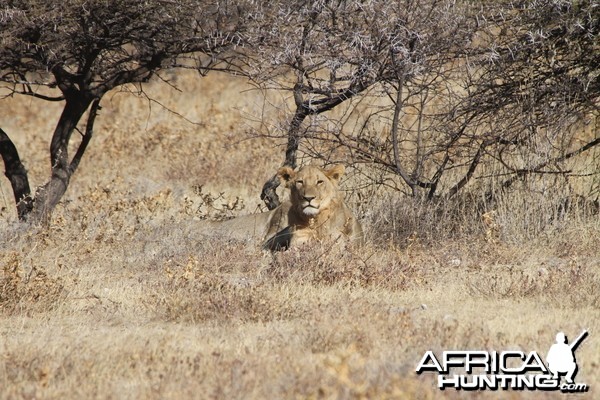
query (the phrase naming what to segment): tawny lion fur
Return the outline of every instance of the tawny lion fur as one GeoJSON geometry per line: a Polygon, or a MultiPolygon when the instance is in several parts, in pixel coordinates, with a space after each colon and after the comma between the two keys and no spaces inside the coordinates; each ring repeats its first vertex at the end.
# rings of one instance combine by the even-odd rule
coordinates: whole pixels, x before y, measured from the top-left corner
{"type": "Polygon", "coordinates": [[[345,170],[342,165],[336,165],[326,170],[312,166],[306,166],[295,172],[291,167],[282,167],[278,172],[279,179],[290,189],[290,198],[288,203],[281,206],[283,211],[278,214],[287,213],[286,226],[282,229],[282,223],[275,218],[271,220],[264,247],[273,250],[295,246],[308,242],[329,240],[333,241],[344,240],[362,240],[362,227],[344,201],[344,196],[338,187],[339,181],[345,170]]]}
{"type": "Polygon", "coordinates": [[[281,181],[290,191],[290,198],[275,209],[267,212],[248,215],[221,222],[214,222],[207,224],[212,234],[238,239],[260,238],[263,242],[263,247],[272,251],[296,246],[306,242],[321,241],[362,241],[363,235],[362,227],[348,206],[344,203],[344,196],[337,186],[345,170],[342,165],[336,165],[328,169],[323,169],[313,166],[306,166],[296,171],[288,167],[279,168],[278,175],[281,181]]]}

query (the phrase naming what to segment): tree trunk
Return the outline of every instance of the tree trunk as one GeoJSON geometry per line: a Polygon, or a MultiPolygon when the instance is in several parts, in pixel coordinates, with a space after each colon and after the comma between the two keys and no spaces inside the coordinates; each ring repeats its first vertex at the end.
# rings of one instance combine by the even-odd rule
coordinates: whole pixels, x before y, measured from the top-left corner
{"type": "Polygon", "coordinates": [[[66,103],[52,138],[50,149],[50,155],[52,170],[52,174],[50,180],[44,185],[37,190],[34,205],[28,220],[37,223],[47,223],[53,210],[56,206],[66,191],[69,183],[72,172],[68,156],[68,144],[72,134],[81,118],[90,104],[92,99],[81,95],[75,96],[67,97],[66,103]]]}
{"type": "Polygon", "coordinates": [[[19,220],[24,221],[28,213],[32,210],[33,206],[27,172],[21,161],[16,148],[6,133],[0,127],[0,154],[4,160],[5,170],[5,174],[11,183],[19,220]]]}
{"type": "Polygon", "coordinates": [[[398,134],[400,122],[400,118],[404,105],[403,94],[405,83],[404,73],[400,72],[398,75],[398,87],[394,107],[394,111],[391,130],[391,135],[393,150],[394,164],[396,172],[411,189],[413,197],[417,195],[416,188],[417,185],[411,177],[409,177],[402,167],[399,144],[399,138],[398,134]]]}
{"type": "MultiPolygon", "coordinates": [[[[306,109],[303,104],[298,105],[290,126],[288,133],[288,141],[286,149],[286,157],[283,166],[289,166],[292,168],[296,168],[297,164],[297,153],[300,137],[300,129],[303,122],[308,115],[306,109]]],[[[261,194],[261,200],[263,200],[269,210],[273,210],[280,205],[279,197],[275,191],[280,184],[277,173],[264,184],[261,194]]]]}

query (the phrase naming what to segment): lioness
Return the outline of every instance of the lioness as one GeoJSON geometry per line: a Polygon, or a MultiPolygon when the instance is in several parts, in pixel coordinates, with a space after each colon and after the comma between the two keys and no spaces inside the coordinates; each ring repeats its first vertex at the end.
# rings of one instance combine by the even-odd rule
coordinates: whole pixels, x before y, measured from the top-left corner
{"type": "Polygon", "coordinates": [[[335,241],[339,239],[362,240],[363,232],[360,224],[344,201],[344,194],[338,190],[338,183],[345,170],[344,165],[336,165],[326,170],[312,166],[307,166],[295,171],[289,167],[283,167],[278,170],[279,179],[290,189],[290,200],[275,209],[276,213],[270,220],[263,248],[274,250],[285,248],[316,240],[330,240],[335,241]]]}
{"type": "Polygon", "coordinates": [[[343,240],[362,240],[362,228],[350,209],[344,202],[343,193],[338,190],[338,183],[345,170],[344,166],[336,165],[328,169],[306,166],[296,171],[288,167],[281,167],[278,172],[279,179],[291,191],[290,198],[275,209],[267,212],[243,216],[220,222],[208,222],[206,226],[212,235],[218,235],[235,239],[262,239],[264,249],[274,251],[291,247],[310,241],[343,240]]]}

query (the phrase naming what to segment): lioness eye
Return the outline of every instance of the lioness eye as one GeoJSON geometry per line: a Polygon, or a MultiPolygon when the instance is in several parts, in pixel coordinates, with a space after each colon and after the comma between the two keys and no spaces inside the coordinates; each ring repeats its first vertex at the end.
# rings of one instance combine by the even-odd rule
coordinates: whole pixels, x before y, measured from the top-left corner
{"type": "Polygon", "coordinates": [[[324,183],[324,181],[322,180],[318,180],[317,183],[317,185],[320,185],[324,183]]]}
{"type": "Polygon", "coordinates": [[[297,180],[296,183],[298,185],[302,185],[303,183],[303,181],[301,180],[297,180]]]}

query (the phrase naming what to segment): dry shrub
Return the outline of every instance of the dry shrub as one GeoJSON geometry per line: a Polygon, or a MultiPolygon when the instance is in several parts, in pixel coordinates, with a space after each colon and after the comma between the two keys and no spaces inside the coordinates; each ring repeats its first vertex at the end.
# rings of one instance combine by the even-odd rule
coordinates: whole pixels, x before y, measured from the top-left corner
{"type": "Polygon", "coordinates": [[[21,257],[17,252],[11,252],[4,256],[2,262],[2,274],[0,277],[0,313],[7,316],[22,312],[28,313],[26,314],[47,312],[55,308],[63,298],[63,284],[60,278],[50,276],[42,269],[33,266],[28,272],[23,271],[21,257]]]}
{"type": "Polygon", "coordinates": [[[571,230],[583,228],[591,233],[600,227],[597,204],[580,196],[571,195],[558,190],[536,191],[526,187],[522,187],[502,194],[494,205],[495,215],[494,219],[498,227],[500,238],[507,243],[516,244],[528,241],[541,239],[552,240],[561,237],[571,230]]]}
{"type": "Polygon", "coordinates": [[[434,394],[425,388],[423,383],[415,379],[406,379],[400,371],[379,370],[368,362],[367,358],[360,354],[354,343],[345,348],[341,348],[326,358],[323,369],[322,381],[318,388],[316,397],[321,398],[384,399],[392,398],[396,399],[407,398],[434,399],[434,394]]]}
{"type": "Polygon", "coordinates": [[[585,232],[585,236],[594,237],[600,229],[600,223],[598,203],[584,197],[572,194],[568,185],[546,187],[538,182],[522,182],[509,190],[497,192],[491,201],[488,194],[493,193],[491,186],[479,187],[475,186],[458,194],[450,199],[430,201],[423,199],[404,196],[400,193],[386,193],[371,202],[371,208],[366,214],[365,223],[370,239],[379,243],[388,242],[406,247],[416,240],[428,245],[437,245],[441,242],[467,239],[472,240],[484,239],[485,241],[513,245],[543,239],[547,241],[559,240],[570,230],[578,229],[585,232]],[[542,191],[539,186],[545,187],[542,191]]]}
{"type": "Polygon", "coordinates": [[[252,321],[266,321],[296,318],[302,313],[301,307],[293,306],[299,299],[281,294],[282,288],[273,286],[268,280],[261,278],[258,268],[262,256],[249,254],[229,246],[225,251],[214,254],[203,253],[201,261],[195,257],[189,257],[186,261],[169,260],[164,264],[165,283],[156,288],[148,305],[162,318],[175,321],[252,321]],[[254,262],[248,262],[248,257],[254,258],[254,262]]]}
{"type": "Polygon", "coordinates": [[[331,285],[339,283],[350,285],[368,285],[371,281],[372,275],[363,259],[357,254],[352,251],[347,251],[343,248],[334,246],[326,246],[317,243],[306,245],[283,252],[274,253],[269,266],[267,273],[279,282],[300,281],[304,283],[313,283],[331,285]]]}
{"type": "Polygon", "coordinates": [[[365,287],[374,286],[394,290],[401,290],[406,289],[419,279],[421,274],[416,265],[399,252],[381,252],[381,249],[373,246],[357,247],[315,243],[306,245],[283,252],[275,253],[272,258],[266,273],[278,282],[286,283],[299,282],[315,285],[337,285],[365,287]]]}
{"type": "Polygon", "coordinates": [[[166,320],[177,321],[202,322],[213,320],[221,321],[234,320],[247,322],[262,321],[268,321],[274,319],[281,319],[285,316],[286,312],[279,313],[279,307],[268,300],[273,288],[263,283],[249,284],[233,282],[226,277],[210,275],[203,275],[192,279],[183,281],[172,281],[166,284],[157,305],[166,320]]]}
{"type": "Polygon", "coordinates": [[[239,196],[229,199],[225,192],[214,194],[205,190],[202,185],[193,185],[194,196],[184,197],[185,209],[185,214],[203,219],[225,220],[233,217],[234,213],[245,209],[245,204],[243,199],[239,196]]]}
{"type": "Polygon", "coordinates": [[[600,277],[596,272],[600,264],[597,260],[588,259],[579,262],[575,260],[559,265],[541,265],[528,269],[511,266],[499,266],[490,268],[484,273],[472,277],[468,284],[470,295],[496,299],[508,299],[541,298],[551,303],[565,307],[575,307],[590,306],[596,308],[600,306],[600,277]]]}
{"type": "Polygon", "coordinates": [[[197,244],[198,256],[186,256],[181,253],[169,258],[165,253],[152,263],[153,268],[162,270],[166,279],[154,287],[150,299],[143,300],[151,310],[156,310],[158,318],[179,321],[244,321],[248,322],[297,319],[303,317],[312,306],[309,292],[330,287],[334,290],[346,291],[355,288],[396,291],[422,285],[429,273],[427,266],[419,266],[419,260],[410,261],[407,254],[381,251],[370,247],[361,248],[328,246],[318,244],[302,246],[288,251],[269,254],[252,245],[223,244],[217,241],[197,244]]]}
{"type": "Polygon", "coordinates": [[[486,232],[480,221],[481,212],[470,197],[457,197],[445,202],[435,202],[410,197],[406,197],[399,193],[387,193],[375,200],[367,217],[365,223],[368,238],[375,243],[400,245],[403,249],[417,241],[427,244],[431,244],[450,239],[463,239],[467,237],[478,237],[486,232]]]}

